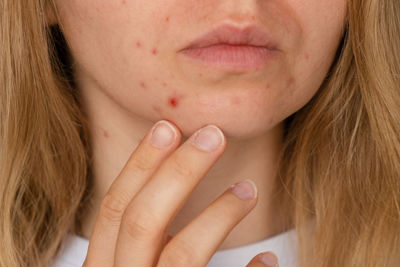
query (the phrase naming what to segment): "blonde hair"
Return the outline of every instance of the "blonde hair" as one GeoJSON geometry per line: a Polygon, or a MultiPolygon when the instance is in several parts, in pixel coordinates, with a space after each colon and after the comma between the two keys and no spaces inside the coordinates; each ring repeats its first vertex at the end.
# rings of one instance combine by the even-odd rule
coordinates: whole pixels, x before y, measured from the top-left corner
{"type": "MultiPolygon", "coordinates": [[[[396,0],[348,0],[348,22],[334,62],[320,89],[307,105],[286,120],[285,142],[280,164],[281,197],[298,234],[300,267],[342,266],[387,267],[400,265],[400,91],[400,2],[396,0]]],[[[21,0],[0,0],[2,15],[0,19],[0,82],[1,86],[0,111],[0,266],[47,266],[56,254],[63,239],[69,231],[79,233],[81,215],[91,194],[91,152],[88,127],[80,107],[78,92],[75,88],[68,64],[68,49],[58,28],[46,26],[46,9],[55,7],[52,0],[25,1],[21,0]]]]}

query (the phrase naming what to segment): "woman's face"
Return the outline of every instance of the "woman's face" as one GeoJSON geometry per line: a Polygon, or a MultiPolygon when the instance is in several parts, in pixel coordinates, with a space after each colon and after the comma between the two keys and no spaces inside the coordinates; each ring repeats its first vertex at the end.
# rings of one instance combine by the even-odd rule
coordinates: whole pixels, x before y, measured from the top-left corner
{"type": "MultiPolygon", "coordinates": [[[[272,128],[306,104],[317,91],[331,66],[345,26],[346,0],[151,0],[56,0],[64,30],[75,63],[74,68],[76,80],[82,90],[89,88],[98,90],[120,106],[124,112],[152,121],[163,119],[171,120],[181,128],[183,135],[188,135],[205,124],[211,123],[220,127],[228,137],[242,138],[261,134],[272,128]],[[254,26],[264,32],[275,45],[274,52],[260,47],[250,48],[249,43],[223,50],[198,49],[186,54],[184,50],[193,40],[223,25],[243,29],[254,26]],[[205,60],[189,57],[188,54],[200,56],[205,60]]],[[[228,33],[228,37],[237,36],[228,33]]]]}

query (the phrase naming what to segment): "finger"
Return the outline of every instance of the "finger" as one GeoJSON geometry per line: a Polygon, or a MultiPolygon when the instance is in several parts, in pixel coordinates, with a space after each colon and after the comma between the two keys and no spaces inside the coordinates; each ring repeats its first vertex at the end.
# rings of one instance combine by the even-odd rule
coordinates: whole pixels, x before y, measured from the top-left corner
{"type": "Polygon", "coordinates": [[[194,134],[167,159],[161,165],[150,180],[129,204],[123,217],[117,243],[116,254],[116,266],[127,266],[133,262],[138,266],[152,266],[160,251],[162,243],[162,237],[166,227],[170,223],[200,180],[209,170],[223,152],[225,145],[225,139],[221,130],[214,126],[209,126],[201,129],[194,134]],[[197,146],[196,142],[209,140],[197,146]],[[214,150],[209,151],[207,148],[211,148],[214,143],[214,150]]]}
{"type": "Polygon", "coordinates": [[[278,267],[278,259],[276,255],[274,253],[270,252],[264,252],[266,253],[261,253],[256,255],[249,263],[246,267],[278,267]]]}
{"type": "Polygon", "coordinates": [[[256,205],[257,201],[257,190],[254,183],[250,180],[246,180],[230,188],[225,192],[196,217],[193,221],[178,233],[168,244],[161,253],[158,266],[174,266],[178,267],[183,266],[206,266],[217,249],[226,238],[229,233],[256,205]]]}
{"type": "Polygon", "coordinates": [[[85,262],[86,266],[111,266],[114,262],[114,252],[119,230],[120,222],[124,211],[130,201],[149,179],[161,162],[179,145],[180,137],[180,132],[174,125],[166,121],[162,120],[155,124],[152,128],[146,135],[135,150],[131,155],[118,177],[114,180],[102,202],[97,221],[90,239],[87,257],[85,262]],[[168,129],[172,130],[170,138],[171,144],[167,144],[166,139],[156,137],[166,137],[168,140],[168,129]],[[161,130],[155,133],[155,129],[161,130]]]}

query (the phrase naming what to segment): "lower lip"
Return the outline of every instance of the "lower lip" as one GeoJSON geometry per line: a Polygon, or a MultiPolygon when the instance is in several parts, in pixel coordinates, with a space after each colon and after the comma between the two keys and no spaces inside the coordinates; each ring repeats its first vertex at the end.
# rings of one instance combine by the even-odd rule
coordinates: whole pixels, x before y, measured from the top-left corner
{"type": "Polygon", "coordinates": [[[242,45],[230,45],[222,44],[220,45],[216,45],[199,48],[192,48],[183,50],[182,53],[190,58],[209,65],[213,65],[224,68],[249,70],[258,69],[272,59],[276,54],[278,50],[272,50],[265,47],[242,45]]]}

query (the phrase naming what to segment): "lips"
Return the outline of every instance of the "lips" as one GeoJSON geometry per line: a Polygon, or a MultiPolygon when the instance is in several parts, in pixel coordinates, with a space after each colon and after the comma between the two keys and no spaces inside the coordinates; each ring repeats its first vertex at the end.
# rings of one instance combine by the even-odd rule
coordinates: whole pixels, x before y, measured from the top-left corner
{"type": "Polygon", "coordinates": [[[227,25],[223,25],[216,28],[210,32],[196,39],[189,43],[183,50],[198,48],[202,48],[211,46],[216,45],[232,45],[251,46],[262,47],[266,48],[270,50],[278,50],[277,41],[273,40],[270,34],[259,27],[252,25],[241,29],[233,26],[227,25]]]}
{"type": "Polygon", "coordinates": [[[180,50],[180,54],[185,58],[184,62],[205,68],[213,67],[223,71],[237,71],[241,72],[246,71],[263,71],[279,59],[280,52],[276,41],[272,38],[270,34],[259,27],[252,25],[245,28],[239,28],[228,25],[223,25],[216,28],[212,31],[190,42],[184,49],[180,50]]]}

